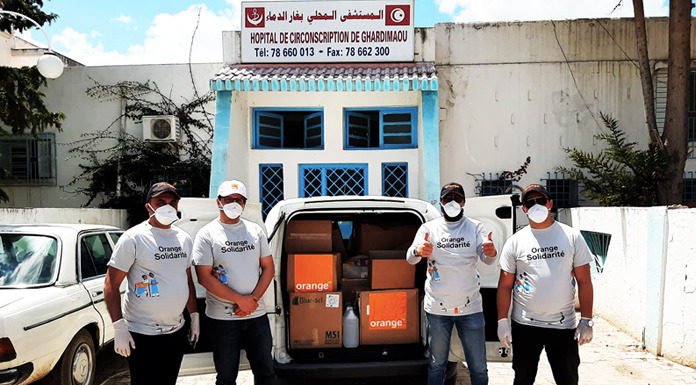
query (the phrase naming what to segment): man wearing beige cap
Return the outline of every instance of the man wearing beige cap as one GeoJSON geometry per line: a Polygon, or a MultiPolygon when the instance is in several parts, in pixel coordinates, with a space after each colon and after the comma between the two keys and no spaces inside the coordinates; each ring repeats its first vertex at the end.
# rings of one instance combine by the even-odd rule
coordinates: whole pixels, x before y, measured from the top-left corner
{"type": "Polygon", "coordinates": [[[265,231],[257,224],[241,218],[247,199],[247,189],[240,180],[224,181],[218,189],[217,203],[220,216],[202,228],[197,234],[194,242],[193,257],[199,282],[207,289],[206,300],[206,311],[212,339],[214,362],[217,373],[216,385],[234,384],[238,373],[240,350],[245,349],[256,383],[260,385],[275,384],[276,380],[271,354],[272,336],[262,297],[273,278],[275,270],[265,231]]]}
{"type": "Polygon", "coordinates": [[[117,353],[128,358],[131,380],[131,384],[163,384],[172,385],[176,383],[180,366],[186,346],[186,330],[182,312],[185,306],[191,315],[191,326],[188,332],[189,342],[195,344],[199,335],[199,320],[196,303],[195,289],[191,278],[192,240],[186,232],[172,225],[178,219],[177,210],[180,195],[171,184],[160,182],[152,185],[147,195],[145,206],[149,214],[149,219],[131,228],[120,237],[109,261],[104,290],[106,304],[114,326],[114,348],[117,353]],[[126,298],[122,306],[119,288],[122,281],[127,278],[126,298]]]}

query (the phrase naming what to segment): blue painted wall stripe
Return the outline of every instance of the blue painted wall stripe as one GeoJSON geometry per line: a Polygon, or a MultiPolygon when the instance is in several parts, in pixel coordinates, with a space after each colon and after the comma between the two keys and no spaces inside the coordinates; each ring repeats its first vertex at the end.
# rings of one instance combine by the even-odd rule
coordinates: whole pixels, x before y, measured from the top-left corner
{"type": "Polygon", "coordinates": [[[231,91],[222,91],[217,93],[216,102],[216,107],[215,124],[213,137],[212,154],[211,170],[209,192],[209,196],[214,198],[220,184],[227,178],[227,157],[228,141],[230,137],[231,91]]]}
{"type": "Polygon", "coordinates": [[[438,91],[422,91],[423,138],[423,171],[425,183],[425,200],[429,202],[435,202],[439,201],[440,182],[440,166],[439,143],[439,116],[438,91]]]}

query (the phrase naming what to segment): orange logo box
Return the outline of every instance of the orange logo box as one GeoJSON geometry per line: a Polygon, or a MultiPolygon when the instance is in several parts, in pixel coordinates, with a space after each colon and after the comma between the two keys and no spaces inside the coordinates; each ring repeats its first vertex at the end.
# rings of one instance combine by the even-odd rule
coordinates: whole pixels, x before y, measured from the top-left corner
{"type": "Polygon", "coordinates": [[[335,272],[336,271],[334,254],[294,254],[294,288],[295,292],[327,292],[334,291],[337,285],[335,272]]]}
{"type": "Polygon", "coordinates": [[[368,328],[375,330],[394,330],[407,329],[407,293],[403,291],[397,292],[373,292],[369,294],[368,315],[369,324],[368,328]]]}

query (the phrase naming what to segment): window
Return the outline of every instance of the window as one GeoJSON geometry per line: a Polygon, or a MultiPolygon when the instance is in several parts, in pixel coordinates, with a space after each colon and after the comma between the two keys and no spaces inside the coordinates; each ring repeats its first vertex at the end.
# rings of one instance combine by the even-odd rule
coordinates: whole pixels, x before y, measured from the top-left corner
{"type": "Polygon", "coordinates": [[[123,233],[109,233],[109,235],[111,239],[113,244],[116,245],[119,239],[122,234],[123,233]]]}
{"type": "Polygon", "coordinates": [[[262,211],[263,220],[265,220],[268,213],[277,202],[284,199],[283,168],[282,164],[260,164],[260,184],[262,211]]]}
{"type": "Polygon", "coordinates": [[[48,236],[6,233],[1,233],[0,238],[0,287],[25,286],[40,285],[50,283],[56,274],[57,260],[57,247],[58,243],[56,239],[48,236]]]}
{"type": "Polygon", "coordinates": [[[82,237],[80,244],[80,253],[81,275],[82,279],[86,279],[97,276],[104,275],[107,270],[107,264],[111,256],[112,250],[105,234],[94,234],[82,237]]]}
{"type": "Polygon", "coordinates": [[[55,155],[55,136],[52,134],[43,134],[36,137],[28,136],[4,137],[0,138],[0,169],[4,170],[4,175],[3,182],[11,184],[36,185],[56,184],[54,167],[55,155]]]}
{"type": "Polygon", "coordinates": [[[553,180],[551,173],[547,173],[548,177],[546,180],[546,188],[550,196],[554,203],[554,208],[563,208],[578,207],[578,186],[577,181],[570,179],[566,179],[564,174],[559,175],[555,173],[553,180]]]}
{"type": "Polygon", "coordinates": [[[693,172],[688,172],[683,181],[683,199],[682,199],[684,203],[691,203],[696,204],[696,179],[693,172]]]}
{"type": "Polygon", "coordinates": [[[375,148],[384,149],[417,148],[417,121],[418,111],[416,107],[400,107],[398,108],[366,109],[345,109],[344,114],[344,123],[345,127],[344,138],[344,149],[354,149],[375,148]]]}
{"type": "Polygon", "coordinates": [[[352,195],[362,196],[367,195],[368,188],[367,183],[367,164],[331,164],[327,165],[299,165],[300,180],[299,193],[300,197],[329,196],[352,195]]]}
{"type": "Polygon", "coordinates": [[[408,197],[408,163],[382,163],[382,195],[392,197],[408,197]]]}
{"type": "Polygon", "coordinates": [[[323,111],[319,109],[253,109],[253,141],[252,148],[257,149],[323,149],[324,145],[323,136],[323,111]]]}

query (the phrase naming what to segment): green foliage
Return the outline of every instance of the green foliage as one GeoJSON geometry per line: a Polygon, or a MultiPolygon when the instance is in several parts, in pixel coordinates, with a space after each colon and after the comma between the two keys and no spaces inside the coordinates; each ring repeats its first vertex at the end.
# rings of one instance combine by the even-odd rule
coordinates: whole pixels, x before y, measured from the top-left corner
{"type": "Polygon", "coordinates": [[[76,192],[88,195],[87,206],[96,199],[102,200],[98,207],[128,209],[130,223],[135,223],[145,218],[144,200],[147,190],[153,182],[166,181],[176,186],[186,196],[205,197],[208,193],[211,159],[211,153],[208,145],[212,139],[212,129],[211,114],[204,110],[205,104],[214,100],[214,94],[210,93],[179,105],[159,88],[156,83],[121,82],[111,85],[97,84],[87,90],[87,94],[102,101],[126,100],[124,113],[102,131],[84,134],[69,152],[80,159],[81,173],[66,186],[75,188],[76,192]],[[170,143],[145,142],[139,137],[119,133],[118,124],[121,118],[139,122],[143,115],[173,115],[178,118],[182,136],[178,142],[170,143]]]}
{"type": "Polygon", "coordinates": [[[625,132],[619,128],[618,122],[609,115],[601,113],[601,118],[608,131],[594,136],[594,138],[606,143],[607,147],[595,155],[591,153],[572,148],[563,148],[570,160],[576,165],[572,168],[562,167],[557,167],[557,171],[568,175],[585,187],[581,193],[604,206],[648,206],[658,204],[657,197],[657,186],[667,180],[664,174],[667,165],[666,154],[655,145],[651,144],[644,150],[636,149],[637,143],[627,141],[625,132]]]}
{"type": "Polygon", "coordinates": [[[0,111],[4,111],[0,116],[0,135],[9,133],[2,127],[8,127],[12,135],[20,135],[27,129],[31,130],[32,135],[43,131],[47,128],[53,126],[60,132],[65,115],[61,112],[49,112],[43,101],[44,95],[39,89],[46,84],[46,80],[39,73],[35,67],[12,68],[8,67],[0,67],[0,111]]]}
{"type": "MultiPolygon", "coordinates": [[[[48,112],[43,100],[44,95],[39,89],[47,84],[36,68],[12,68],[0,66],[0,121],[0,135],[14,134],[19,135],[29,128],[33,136],[49,127],[54,126],[57,130],[61,131],[61,123],[65,117],[62,112],[48,112]]],[[[57,15],[52,13],[48,14],[42,11],[43,1],[39,0],[0,0],[0,9],[20,13],[34,20],[40,25],[51,22],[56,19],[57,15]]],[[[22,31],[36,27],[32,22],[24,18],[6,14],[0,14],[0,31],[22,31]]],[[[6,193],[0,187],[0,202],[7,202],[9,199],[6,193]]],[[[0,169],[0,180],[4,179],[7,174],[6,170],[0,169]]]]}

